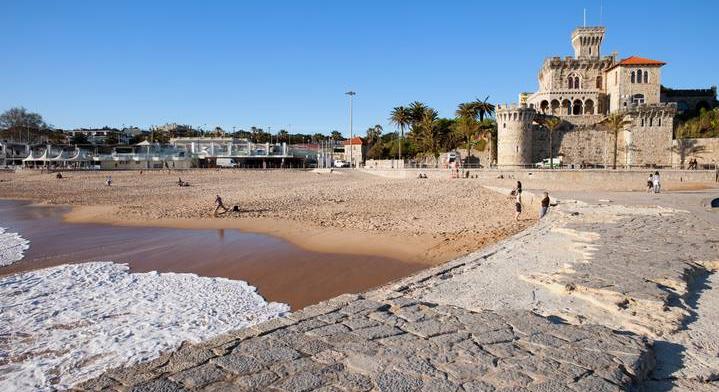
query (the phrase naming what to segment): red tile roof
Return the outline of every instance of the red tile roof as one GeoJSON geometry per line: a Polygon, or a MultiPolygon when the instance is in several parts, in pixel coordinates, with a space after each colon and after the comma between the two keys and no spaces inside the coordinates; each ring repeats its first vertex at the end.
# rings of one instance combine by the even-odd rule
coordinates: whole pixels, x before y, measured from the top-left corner
{"type": "Polygon", "coordinates": [[[641,65],[648,66],[646,65],[662,66],[667,63],[661,61],[635,56],[630,56],[632,57],[625,58],[620,61],[608,69],[610,69],[622,65],[641,65]]]}
{"type": "Polygon", "coordinates": [[[350,140],[347,140],[343,141],[343,145],[351,145],[349,144],[356,145],[360,145],[364,144],[364,143],[361,137],[355,137],[350,140]]]}

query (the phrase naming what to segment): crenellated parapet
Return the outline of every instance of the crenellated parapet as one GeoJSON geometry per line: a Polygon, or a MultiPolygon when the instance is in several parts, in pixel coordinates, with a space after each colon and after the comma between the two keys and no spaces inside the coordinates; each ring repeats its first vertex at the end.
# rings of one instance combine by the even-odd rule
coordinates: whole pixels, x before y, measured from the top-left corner
{"type": "Polygon", "coordinates": [[[524,167],[532,164],[532,125],[537,113],[535,109],[527,105],[509,104],[499,105],[496,108],[495,116],[498,128],[498,139],[502,142],[498,144],[497,159],[498,166],[503,167],[524,167]]]}

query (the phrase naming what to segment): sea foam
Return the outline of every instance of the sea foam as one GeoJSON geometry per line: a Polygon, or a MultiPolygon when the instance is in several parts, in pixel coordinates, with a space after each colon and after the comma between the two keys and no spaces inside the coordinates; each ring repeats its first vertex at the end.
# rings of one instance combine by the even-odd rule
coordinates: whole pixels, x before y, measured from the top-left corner
{"type": "Polygon", "coordinates": [[[24,257],[24,251],[29,248],[29,241],[20,236],[18,233],[6,232],[6,228],[0,227],[0,267],[9,265],[20,260],[24,257]]]}
{"type": "Polygon", "coordinates": [[[183,273],[130,273],[127,265],[108,262],[93,262],[53,267],[0,278],[0,391],[24,391],[65,389],[79,382],[99,375],[106,369],[152,359],[162,352],[176,348],[184,341],[197,342],[211,338],[227,331],[244,327],[285,314],[290,310],[286,304],[268,303],[247,282],[218,278],[209,278],[183,273]]]}

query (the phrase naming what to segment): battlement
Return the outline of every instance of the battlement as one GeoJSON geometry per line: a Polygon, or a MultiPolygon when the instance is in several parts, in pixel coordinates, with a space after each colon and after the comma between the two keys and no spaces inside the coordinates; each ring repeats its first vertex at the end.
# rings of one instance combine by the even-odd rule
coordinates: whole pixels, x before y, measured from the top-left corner
{"type": "Polygon", "coordinates": [[[495,109],[496,113],[502,112],[517,111],[535,111],[532,105],[512,103],[513,104],[509,104],[503,103],[505,104],[497,104],[495,109]]]}
{"type": "Polygon", "coordinates": [[[666,103],[644,104],[631,104],[621,110],[620,113],[633,114],[643,116],[656,116],[660,115],[664,117],[673,117],[677,111],[677,104],[673,102],[664,102],[666,103]]]}
{"type": "Polygon", "coordinates": [[[603,40],[605,32],[605,28],[601,26],[595,26],[593,27],[580,27],[575,29],[572,33],[571,42],[577,59],[582,58],[599,59],[601,44],[603,40]]]}

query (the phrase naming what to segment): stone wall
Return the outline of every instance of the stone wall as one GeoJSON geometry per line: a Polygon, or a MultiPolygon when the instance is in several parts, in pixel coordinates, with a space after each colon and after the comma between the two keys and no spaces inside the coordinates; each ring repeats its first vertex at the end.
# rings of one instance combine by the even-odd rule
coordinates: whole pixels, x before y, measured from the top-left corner
{"type": "Polygon", "coordinates": [[[672,167],[682,167],[682,161],[684,167],[687,167],[689,160],[695,158],[699,165],[708,165],[711,167],[719,163],[719,138],[700,138],[696,139],[681,139],[672,141],[672,167]]]}
{"type": "MultiPolygon", "coordinates": [[[[553,149],[553,156],[562,156],[562,163],[565,165],[579,165],[583,163],[592,164],[604,164],[611,163],[610,157],[613,146],[613,137],[609,136],[605,131],[596,127],[576,127],[570,125],[555,131],[552,138],[553,149]]],[[[549,157],[548,131],[543,128],[538,128],[534,130],[533,145],[533,162],[538,162],[549,157]]]]}

